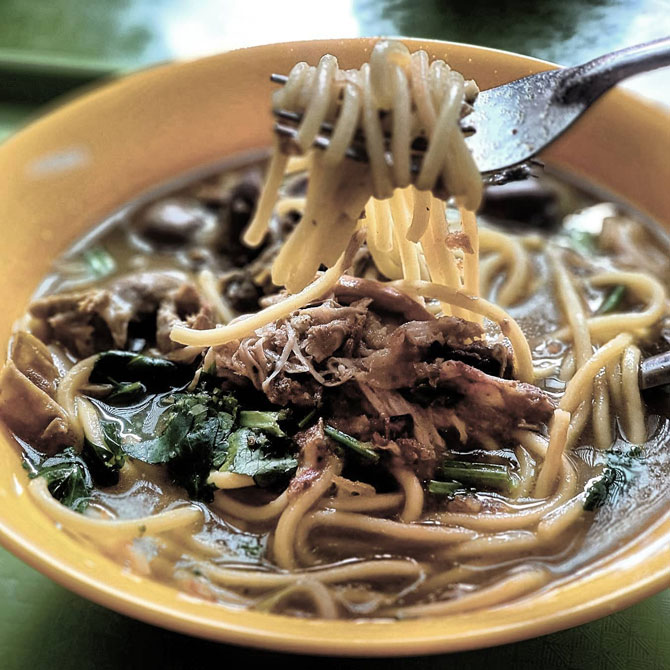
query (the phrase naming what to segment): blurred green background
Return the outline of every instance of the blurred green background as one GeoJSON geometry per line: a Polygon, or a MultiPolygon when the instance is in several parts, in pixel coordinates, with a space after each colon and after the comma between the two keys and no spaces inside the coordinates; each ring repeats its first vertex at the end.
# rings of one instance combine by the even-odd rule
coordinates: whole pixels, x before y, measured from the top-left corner
{"type": "Polygon", "coordinates": [[[0,47],[43,57],[65,57],[102,63],[107,67],[134,67],[165,59],[200,56],[222,50],[275,41],[380,34],[420,36],[480,44],[572,64],[629,43],[650,39],[670,33],[668,3],[662,0],[497,0],[332,0],[328,3],[300,0],[267,1],[203,0],[106,0],[102,2],[75,0],[3,0],[0,4],[0,47]]]}
{"type": "MultiPolygon", "coordinates": [[[[0,0],[0,140],[10,134],[51,100],[98,79],[166,60],[192,58],[247,45],[286,40],[390,34],[453,40],[514,51],[572,66],[609,51],[670,34],[670,0],[329,0],[282,0],[0,0]]],[[[294,658],[200,641],[145,625],[94,605],[62,589],[0,549],[0,670],[112,668],[189,668],[212,662],[231,666],[240,663],[273,664],[282,659],[302,668],[318,663],[325,669],[341,667],[438,669],[452,664],[467,668],[618,669],[665,670],[670,668],[670,592],[664,592],[625,611],[581,627],[518,644],[450,656],[405,659],[342,661],[334,659],[294,658]]],[[[670,70],[636,76],[626,86],[658,104],[670,107],[670,70]]]]}

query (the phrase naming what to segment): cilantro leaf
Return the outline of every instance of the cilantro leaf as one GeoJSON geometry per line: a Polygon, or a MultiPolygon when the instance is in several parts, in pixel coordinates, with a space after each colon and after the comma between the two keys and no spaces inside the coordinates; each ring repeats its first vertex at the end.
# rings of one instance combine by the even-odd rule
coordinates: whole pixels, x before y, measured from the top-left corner
{"type": "Polygon", "coordinates": [[[297,468],[297,459],[291,455],[274,453],[273,446],[267,436],[261,432],[250,428],[240,428],[231,434],[228,440],[228,454],[220,470],[251,476],[259,487],[268,487],[291,477],[297,468]]]}
{"type": "Polygon", "coordinates": [[[58,500],[64,505],[78,512],[83,512],[88,506],[93,485],[91,475],[85,462],[72,447],[68,447],[57,455],[46,459],[37,467],[36,472],[30,472],[31,479],[40,476],[45,478],[50,492],[54,498],[58,500]]]}
{"type": "MultiPolygon", "coordinates": [[[[252,476],[258,486],[269,486],[288,479],[297,469],[297,460],[294,456],[295,447],[280,424],[289,416],[289,411],[240,410],[238,399],[221,389],[201,384],[196,392],[175,393],[152,407],[158,407],[161,414],[157,421],[155,435],[138,439],[121,441],[117,432],[115,442],[126,455],[149,464],[165,464],[171,481],[184,488],[192,499],[211,501],[215,487],[207,482],[212,468],[252,476]]],[[[97,456],[97,461],[105,461],[108,455],[88,444],[87,451],[97,456]]],[[[128,422],[127,416],[122,421],[128,422]]]]}
{"type": "Polygon", "coordinates": [[[238,405],[234,398],[218,394],[175,394],[173,403],[164,413],[161,419],[164,428],[156,437],[135,442],[127,441],[122,445],[125,453],[134,458],[150,464],[166,463],[171,480],[176,484],[185,488],[191,498],[210,502],[214,488],[207,481],[215,459],[215,454],[221,454],[225,440],[233,428],[238,405]]]}
{"type": "Polygon", "coordinates": [[[167,463],[172,458],[191,429],[194,422],[194,416],[175,405],[164,413],[164,427],[161,433],[152,439],[137,441],[126,441],[123,446],[125,453],[129,456],[149,464],[167,463]]]}
{"type": "Polygon", "coordinates": [[[96,444],[85,438],[82,453],[82,458],[87,465],[94,481],[101,486],[111,486],[117,484],[119,480],[119,472],[125,461],[125,457],[117,423],[103,420],[101,424],[103,435],[103,440],[101,444],[96,444]]]}

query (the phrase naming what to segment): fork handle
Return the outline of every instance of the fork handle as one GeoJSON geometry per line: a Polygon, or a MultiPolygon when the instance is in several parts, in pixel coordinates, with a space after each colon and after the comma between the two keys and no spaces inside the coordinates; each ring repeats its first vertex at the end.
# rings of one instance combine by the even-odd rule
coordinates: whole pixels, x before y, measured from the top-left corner
{"type": "Polygon", "coordinates": [[[653,41],[629,47],[604,55],[584,64],[563,70],[563,81],[557,92],[558,99],[565,104],[580,102],[591,103],[620,81],[633,75],[670,65],[670,37],[665,37],[653,41]]]}
{"type": "Polygon", "coordinates": [[[660,354],[650,357],[642,361],[639,372],[639,383],[642,390],[664,385],[670,384],[670,352],[665,352],[660,354]]]}

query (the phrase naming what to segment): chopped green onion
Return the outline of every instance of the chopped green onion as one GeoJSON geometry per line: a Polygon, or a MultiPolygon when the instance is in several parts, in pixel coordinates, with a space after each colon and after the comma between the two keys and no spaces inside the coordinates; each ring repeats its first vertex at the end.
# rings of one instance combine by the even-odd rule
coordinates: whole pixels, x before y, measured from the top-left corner
{"type": "Polygon", "coordinates": [[[239,424],[243,427],[258,429],[277,437],[285,437],[286,434],[279,425],[279,421],[284,420],[288,414],[285,410],[277,411],[266,411],[244,410],[239,413],[239,424]]]}
{"type": "Polygon", "coordinates": [[[324,428],[325,434],[344,446],[348,447],[354,451],[360,456],[369,461],[376,464],[379,460],[379,455],[374,449],[372,443],[368,442],[363,442],[327,424],[324,428]]]}
{"type": "Polygon", "coordinates": [[[477,489],[492,489],[505,492],[514,489],[514,482],[506,465],[498,464],[445,460],[439,470],[439,474],[447,480],[455,480],[466,486],[470,486],[477,489]]]}
{"type": "Polygon", "coordinates": [[[434,480],[430,480],[428,487],[429,492],[433,494],[440,495],[453,496],[458,491],[464,489],[463,485],[459,482],[456,481],[446,482],[434,480]]]}
{"type": "Polygon", "coordinates": [[[97,278],[103,278],[113,273],[116,268],[116,262],[109,252],[102,247],[94,247],[83,252],[83,257],[91,272],[97,278]]]}
{"type": "Polygon", "coordinates": [[[623,285],[616,285],[604,300],[596,312],[597,315],[607,314],[616,310],[620,305],[626,293],[626,287],[623,285]]]}
{"type": "Polygon", "coordinates": [[[299,429],[302,429],[307,426],[316,414],[317,409],[313,408],[310,412],[303,417],[297,424],[299,429]]]}

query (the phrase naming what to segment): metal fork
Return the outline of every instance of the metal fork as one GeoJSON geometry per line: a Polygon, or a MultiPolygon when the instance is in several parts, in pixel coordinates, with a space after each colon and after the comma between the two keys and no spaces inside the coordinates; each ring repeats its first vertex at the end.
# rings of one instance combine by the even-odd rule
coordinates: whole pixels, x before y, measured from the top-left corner
{"type": "MultiPolygon", "coordinates": [[[[514,167],[529,161],[566,131],[596,100],[617,83],[626,78],[639,73],[670,65],[670,36],[610,53],[578,66],[542,72],[481,92],[475,102],[473,112],[462,120],[462,128],[466,135],[466,142],[481,173],[490,178],[507,171],[506,178],[514,178],[514,167]]],[[[273,110],[280,120],[275,126],[275,132],[289,140],[296,134],[295,126],[301,119],[300,115],[286,110],[273,110]]],[[[355,160],[367,160],[363,137],[358,133],[346,155],[355,160]]],[[[325,123],[314,143],[319,148],[327,148],[332,127],[325,123]]],[[[418,173],[424,148],[418,143],[412,155],[412,171],[418,173]]],[[[271,80],[277,83],[285,83],[286,76],[273,74],[271,80]]]]}
{"type": "MultiPolygon", "coordinates": [[[[528,173],[524,166],[569,128],[597,99],[620,81],[633,75],[670,65],[670,36],[610,53],[578,66],[541,72],[481,92],[474,104],[474,111],[462,120],[461,126],[480,172],[489,183],[499,183],[525,177],[528,173]]],[[[641,390],[670,384],[670,351],[648,358],[641,363],[639,377],[641,390]]],[[[275,132],[285,139],[289,149],[302,117],[299,113],[275,109],[274,114],[280,119],[275,125],[275,132]]],[[[367,161],[363,135],[359,130],[347,152],[349,158],[359,161],[367,161]]],[[[325,123],[314,142],[315,146],[324,149],[329,145],[333,125],[325,123]]],[[[419,172],[424,148],[419,140],[412,149],[412,172],[419,172]]],[[[271,78],[274,83],[286,83],[286,76],[274,73],[271,78]]]]}

